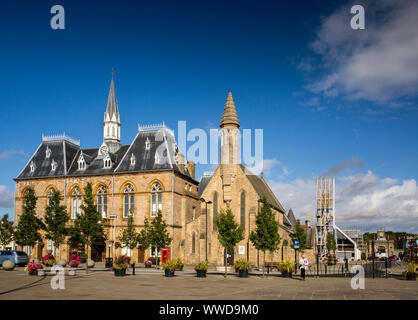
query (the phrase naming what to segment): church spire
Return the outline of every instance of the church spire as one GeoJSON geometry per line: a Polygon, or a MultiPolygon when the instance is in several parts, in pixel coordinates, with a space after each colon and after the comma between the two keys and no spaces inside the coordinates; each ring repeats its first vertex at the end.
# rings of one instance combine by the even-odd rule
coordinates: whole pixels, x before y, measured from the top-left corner
{"type": "Polygon", "coordinates": [[[103,134],[104,140],[103,144],[106,144],[108,148],[111,152],[116,152],[120,147],[120,126],[121,126],[119,113],[115,91],[114,79],[113,75],[115,71],[112,68],[112,77],[109,92],[106,110],[104,114],[104,129],[103,134]]]}
{"type": "Polygon", "coordinates": [[[227,125],[231,125],[237,127],[237,128],[241,127],[239,122],[238,117],[233,99],[231,92],[229,92],[225,105],[220,125],[221,129],[222,128],[227,125]]]}
{"type": "Polygon", "coordinates": [[[112,78],[108,97],[107,106],[105,114],[105,121],[115,121],[120,122],[120,118],[118,108],[115,91],[113,72],[112,73],[112,78]]]}

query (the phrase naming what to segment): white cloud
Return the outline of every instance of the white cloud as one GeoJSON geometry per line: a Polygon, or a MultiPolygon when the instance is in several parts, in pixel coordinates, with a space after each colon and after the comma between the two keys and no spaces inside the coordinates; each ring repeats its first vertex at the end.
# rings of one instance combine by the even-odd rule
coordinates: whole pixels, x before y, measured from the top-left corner
{"type": "Polygon", "coordinates": [[[308,85],[308,89],[316,93],[321,93],[327,97],[334,97],[341,95],[351,99],[363,99],[379,103],[390,102],[396,99],[414,96],[418,93],[418,33],[416,29],[416,25],[418,18],[418,1],[412,0],[395,1],[385,0],[373,0],[364,5],[365,9],[366,30],[353,30],[350,26],[350,20],[353,15],[349,11],[354,2],[341,8],[323,20],[314,40],[310,46],[321,59],[321,66],[324,73],[320,78],[308,85]]]}
{"type": "Polygon", "coordinates": [[[0,154],[0,159],[5,159],[10,158],[14,155],[16,154],[24,156],[26,156],[25,152],[22,150],[6,150],[1,153],[0,154]]]}
{"type": "Polygon", "coordinates": [[[268,175],[276,168],[280,168],[280,174],[279,176],[281,179],[289,174],[289,172],[286,166],[285,166],[279,161],[275,158],[271,158],[273,159],[263,159],[263,161],[260,161],[254,164],[255,165],[250,167],[246,167],[252,174],[260,175],[262,171],[263,173],[264,174],[268,175]]]}
{"type": "Polygon", "coordinates": [[[12,208],[14,204],[14,195],[12,191],[6,189],[8,188],[4,187],[6,186],[0,185],[0,208],[12,208]]]}
{"type": "MultiPolygon", "coordinates": [[[[343,227],[357,226],[364,231],[372,231],[384,226],[387,230],[412,232],[418,233],[418,189],[416,179],[403,180],[400,184],[397,179],[389,178],[381,179],[369,170],[366,174],[359,174],[338,178],[336,184],[336,211],[338,216],[368,213],[377,213],[377,216],[369,216],[347,219],[337,219],[337,224],[343,227]]],[[[299,179],[286,183],[269,180],[269,184],[279,200],[287,210],[291,207],[297,217],[303,219],[305,213],[311,213],[315,211],[315,183],[314,179],[299,179]]]]}

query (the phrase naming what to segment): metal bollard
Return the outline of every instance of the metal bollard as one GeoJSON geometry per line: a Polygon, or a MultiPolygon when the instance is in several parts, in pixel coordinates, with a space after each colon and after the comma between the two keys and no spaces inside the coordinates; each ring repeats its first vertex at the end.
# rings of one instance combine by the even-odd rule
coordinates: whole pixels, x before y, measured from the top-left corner
{"type": "Polygon", "coordinates": [[[132,275],[135,275],[135,263],[133,263],[132,265],[131,263],[132,271],[132,275]]]}

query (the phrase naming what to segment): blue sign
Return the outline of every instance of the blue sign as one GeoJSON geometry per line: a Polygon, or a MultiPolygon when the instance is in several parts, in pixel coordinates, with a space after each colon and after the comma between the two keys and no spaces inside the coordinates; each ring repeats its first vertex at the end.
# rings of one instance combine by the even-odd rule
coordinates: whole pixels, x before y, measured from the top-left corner
{"type": "Polygon", "coordinates": [[[299,248],[299,241],[300,240],[296,239],[294,241],[294,247],[295,249],[299,248]]]}

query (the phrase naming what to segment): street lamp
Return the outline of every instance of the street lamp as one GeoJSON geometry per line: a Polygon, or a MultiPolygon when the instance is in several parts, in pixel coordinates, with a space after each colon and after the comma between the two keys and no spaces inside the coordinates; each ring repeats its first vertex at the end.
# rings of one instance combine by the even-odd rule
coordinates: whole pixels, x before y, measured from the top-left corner
{"type": "Polygon", "coordinates": [[[205,221],[205,226],[206,230],[205,235],[205,261],[208,262],[207,249],[208,230],[207,226],[208,224],[207,218],[208,214],[208,210],[207,208],[208,204],[212,204],[212,202],[211,201],[207,201],[203,198],[200,198],[200,201],[205,203],[206,204],[205,221]]]}
{"type": "Polygon", "coordinates": [[[109,218],[114,220],[114,232],[113,243],[114,247],[113,254],[113,258],[115,258],[115,252],[116,236],[116,221],[117,215],[115,214],[111,214],[109,217],[109,218]]]}

